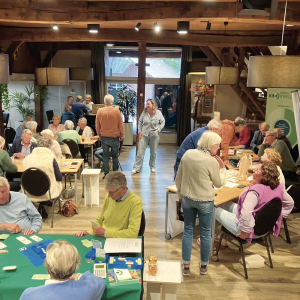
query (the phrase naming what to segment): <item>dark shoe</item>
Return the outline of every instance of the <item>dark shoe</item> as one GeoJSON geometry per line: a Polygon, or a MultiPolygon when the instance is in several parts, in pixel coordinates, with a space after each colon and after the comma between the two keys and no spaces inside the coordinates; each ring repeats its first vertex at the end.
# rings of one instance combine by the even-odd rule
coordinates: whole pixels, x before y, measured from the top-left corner
{"type": "Polygon", "coordinates": [[[182,265],[182,275],[186,277],[190,275],[190,268],[188,267],[184,267],[184,265],[182,265]]]}
{"type": "Polygon", "coordinates": [[[206,275],[207,271],[207,265],[200,265],[202,264],[199,265],[200,269],[200,274],[202,275],[206,275]]]}

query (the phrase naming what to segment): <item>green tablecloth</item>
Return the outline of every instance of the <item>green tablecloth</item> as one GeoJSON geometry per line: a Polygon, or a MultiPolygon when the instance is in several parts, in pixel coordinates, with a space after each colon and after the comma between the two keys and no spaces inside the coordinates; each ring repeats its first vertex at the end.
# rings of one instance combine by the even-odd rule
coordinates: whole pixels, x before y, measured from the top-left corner
{"type": "MultiPolygon", "coordinates": [[[[6,254],[0,254],[0,300],[15,300],[19,299],[22,293],[26,288],[44,285],[45,280],[33,280],[31,279],[34,274],[47,274],[47,270],[44,266],[35,268],[23,254],[18,249],[26,246],[15,238],[21,235],[19,234],[11,234],[5,241],[1,241],[8,247],[3,250],[7,250],[10,252],[6,254]],[[10,266],[15,264],[18,268],[14,271],[4,271],[1,269],[5,266],[10,266]]],[[[81,240],[84,239],[95,239],[100,240],[104,245],[104,238],[99,238],[92,236],[85,236],[81,238],[78,238],[73,235],[47,235],[37,234],[44,240],[52,240],[65,239],[74,245],[77,249],[81,258],[81,264],[77,272],[82,273],[89,271],[93,274],[93,264],[88,264],[85,259],[85,254],[93,248],[87,248],[82,245],[81,240]]],[[[125,300],[126,299],[131,300],[140,299],[141,289],[141,284],[134,284],[110,287],[108,282],[108,278],[106,278],[106,289],[101,299],[125,300]]],[[[31,245],[36,243],[28,237],[26,237],[32,241],[31,245]]]]}

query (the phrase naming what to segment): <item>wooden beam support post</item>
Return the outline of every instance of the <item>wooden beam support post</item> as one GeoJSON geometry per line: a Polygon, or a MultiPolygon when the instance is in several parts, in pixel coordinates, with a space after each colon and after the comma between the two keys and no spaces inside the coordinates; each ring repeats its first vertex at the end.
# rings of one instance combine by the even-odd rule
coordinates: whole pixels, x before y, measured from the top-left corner
{"type": "MultiPolygon", "coordinates": [[[[147,54],[146,46],[146,42],[143,41],[138,43],[139,47],[139,53],[138,58],[139,56],[138,65],[138,76],[137,97],[137,128],[138,128],[138,126],[139,118],[144,108],[145,104],[144,105],[145,97],[145,91],[146,71],[146,52],[147,54]]],[[[139,142],[138,133],[138,129],[137,130],[136,141],[136,154],[138,151],[138,146],[139,142]]]]}
{"type": "Polygon", "coordinates": [[[244,61],[245,57],[245,47],[240,47],[239,49],[238,64],[240,75],[243,69],[244,70],[245,69],[245,65],[244,61]]]}
{"type": "MultiPolygon", "coordinates": [[[[0,111],[0,136],[4,137],[4,120],[2,108],[0,111]]],[[[2,95],[0,92],[0,107],[1,109],[2,107],[2,95]]]]}
{"type": "Polygon", "coordinates": [[[44,118],[43,107],[43,103],[41,99],[40,98],[40,92],[39,85],[35,85],[34,87],[34,91],[35,109],[35,121],[38,123],[37,132],[41,132],[43,130],[44,126],[44,118]]]}
{"type": "Polygon", "coordinates": [[[10,46],[8,48],[6,52],[9,56],[9,74],[12,75],[13,71],[13,67],[14,57],[19,48],[24,42],[25,41],[19,41],[15,42],[12,42],[10,46]]]}

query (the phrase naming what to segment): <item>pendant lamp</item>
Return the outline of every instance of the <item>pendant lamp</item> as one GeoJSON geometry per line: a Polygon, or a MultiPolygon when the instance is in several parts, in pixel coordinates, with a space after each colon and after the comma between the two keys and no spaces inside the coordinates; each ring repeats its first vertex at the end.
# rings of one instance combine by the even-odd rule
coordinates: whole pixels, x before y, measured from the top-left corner
{"type": "Polygon", "coordinates": [[[94,78],[93,68],[89,68],[77,67],[75,68],[70,68],[69,71],[70,76],[70,80],[93,80],[94,78]]]}
{"type": "MultiPolygon", "coordinates": [[[[249,60],[248,71],[247,87],[256,87],[277,88],[300,88],[300,56],[292,56],[280,55],[278,56],[268,55],[265,56],[251,56],[249,60]]],[[[284,36],[284,31],[286,18],[287,4],[287,0],[286,0],[281,43],[281,55],[284,36]]]]}
{"type": "Polygon", "coordinates": [[[283,56],[277,55],[275,56],[251,56],[249,60],[247,86],[250,87],[285,88],[300,88],[300,56],[283,56]]]}
{"type": "Polygon", "coordinates": [[[235,67],[212,66],[211,66],[205,68],[206,73],[205,78],[205,84],[214,85],[234,85],[238,84],[239,80],[239,69],[235,67]]]}
{"type": "Polygon", "coordinates": [[[69,84],[69,69],[67,68],[36,68],[35,71],[35,76],[36,84],[39,85],[60,86],[68,86],[69,84]]]}
{"type": "Polygon", "coordinates": [[[7,54],[0,54],[0,84],[8,84],[10,80],[9,79],[9,55],[7,54]]]}

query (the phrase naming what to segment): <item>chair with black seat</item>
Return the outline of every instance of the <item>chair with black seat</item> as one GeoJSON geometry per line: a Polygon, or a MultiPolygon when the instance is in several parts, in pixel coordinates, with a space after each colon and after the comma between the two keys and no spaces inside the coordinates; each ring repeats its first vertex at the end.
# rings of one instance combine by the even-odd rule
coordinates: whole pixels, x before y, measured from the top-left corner
{"type": "Polygon", "coordinates": [[[9,117],[10,114],[8,113],[3,113],[3,117],[4,129],[7,128],[9,117]]]}
{"type": "Polygon", "coordinates": [[[68,145],[69,148],[71,152],[73,158],[74,158],[78,155],[79,151],[79,149],[78,145],[74,140],[68,139],[64,139],[62,142],[68,145]]]}
{"type": "Polygon", "coordinates": [[[54,115],[54,111],[52,110],[48,110],[50,111],[46,111],[46,113],[47,119],[49,124],[53,124],[53,120],[52,120],[54,115]]]}
{"type": "MultiPolygon", "coordinates": [[[[50,190],[51,188],[51,182],[47,174],[43,171],[37,168],[30,168],[26,170],[25,170],[21,178],[21,184],[25,194],[30,198],[30,195],[37,197],[38,197],[42,196],[46,194],[48,195],[47,199],[40,201],[36,202],[39,203],[51,201],[52,203],[52,215],[51,228],[53,228],[54,206],[57,200],[58,200],[59,204],[59,211],[61,211],[61,203],[60,198],[61,194],[57,199],[52,199],[50,190]]],[[[30,200],[34,203],[35,201],[30,200]]]]}
{"type": "MultiPolygon", "coordinates": [[[[282,201],[278,198],[274,198],[268,203],[263,206],[257,213],[255,217],[254,235],[252,239],[252,244],[256,242],[266,247],[270,264],[270,268],[274,268],[273,267],[271,256],[269,248],[269,243],[273,254],[274,252],[271,240],[270,235],[279,217],[282,210],[282,201]],[[260,242],[263,240],[263,243],[260,242]]],[[[239,248],[242,256],[243,268],[244,268],[245,278],[248,279],[248,277],[245,259],[243,245],[247,243],[246,240],[241,239],[234,234],[229,231],[222,225],[221,230],[220,240],[217,247],[216,254],[212,256],[212,261],[218,261],[218,255],[223,237],[227,239],[224,235],[231,237],[235,241],[239,243],[237,244],[228,238],[228,242],[239,248]]]]}
{"type": "Polygon", "coordinates": [[[17,132],[13,129],[15,128],[10,127],[6,127],[4,131],[4,135],[6,143],[11,144],[13,143],[16,133],[17,132]]]}

